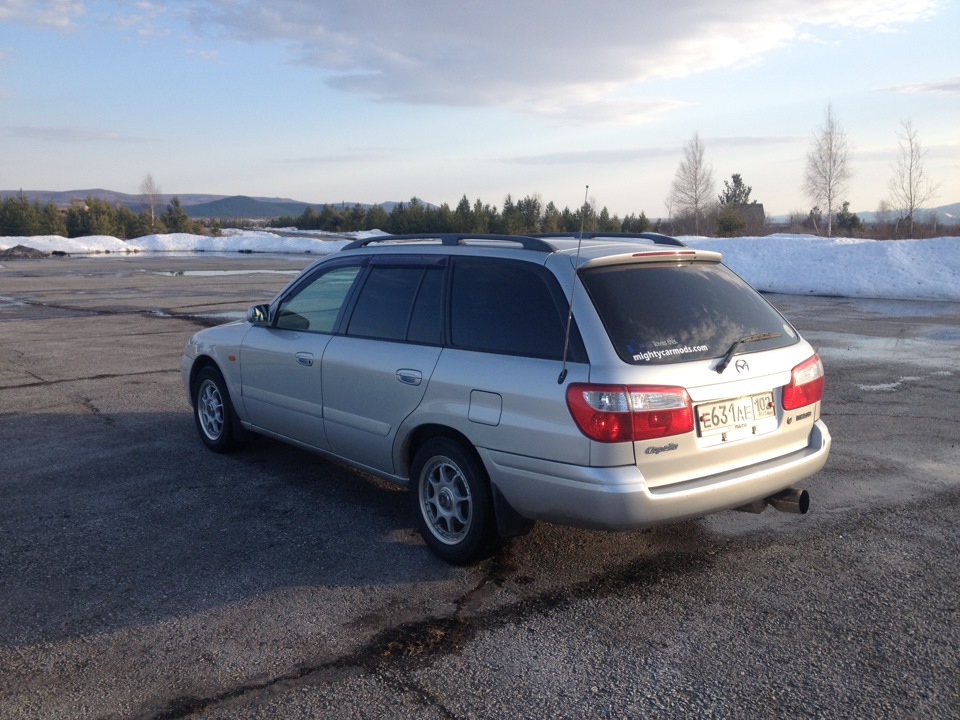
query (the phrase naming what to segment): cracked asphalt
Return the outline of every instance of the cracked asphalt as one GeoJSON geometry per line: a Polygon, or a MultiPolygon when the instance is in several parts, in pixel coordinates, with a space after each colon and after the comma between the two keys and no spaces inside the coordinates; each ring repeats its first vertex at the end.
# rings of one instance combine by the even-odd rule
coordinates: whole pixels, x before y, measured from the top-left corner
{"type": "Polygon", "coordinates": [[[823,414],[835,440],[828,467],[805,484],[813,499],[808,516],[730,513],[645,531],[604,534],[541,524],[488,561],[466,569],[447,566],[427,551],[413,527],[403,490],[265,438],[228,457],[208,453],[197,438],[178,372],[179,351],[195,328],[224,320],[273,295],[310,257],[111,256],[9,261],[0,266],[0,718],[672,718],[955,718],[960,716],[960,367],[960,305],[771,296],[823,355],[828,377],[823,414]]]}

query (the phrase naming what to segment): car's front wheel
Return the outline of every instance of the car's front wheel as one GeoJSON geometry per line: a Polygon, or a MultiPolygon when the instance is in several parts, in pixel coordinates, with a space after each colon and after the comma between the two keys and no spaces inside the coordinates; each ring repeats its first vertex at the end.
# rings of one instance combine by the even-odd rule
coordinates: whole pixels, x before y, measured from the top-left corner
{"type": "Polygon", "coordinates": [[[208,366],[200,370],[196,379],[194,401],[194,416],[198,432],[205,445],[216,452],[225,452],[235,448],[237,444],[237,440],[234,410],[222,375],[215,367],[208,366]]]}
{"type": "Polygon", "coordinates": [[[426,442],[415,455],[411,475],[411,500],[418,528],[426,543],[436,555],[453,564],[464,564],[486,557],[495,549],[500,539],[497,533],[487,474],[478,459],[458,441],[444,437],[437,437],[426,442]]]}

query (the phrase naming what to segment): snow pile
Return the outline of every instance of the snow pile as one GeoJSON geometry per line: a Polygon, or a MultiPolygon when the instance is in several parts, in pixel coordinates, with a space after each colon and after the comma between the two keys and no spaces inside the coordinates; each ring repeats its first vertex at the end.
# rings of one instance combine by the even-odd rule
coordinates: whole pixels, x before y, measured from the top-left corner
{"type": "Polygon", "coordinates": [[[771,236],[723,239],[681,238],[687,245],[721,252],[725,263],[760,291],[770,292],[860,297],[960,301],[960,237],[944,237],[928,239],[885,241],[780,234],[771,236]]]}
{"type": "MultiPolygon", "coordinates": [[[[770,236],[721,239],[698,237],[681,238],[688,246],[721,252],[725,263],[760,291],[791,294],[949,301],[960,302],[960,236],[916,240],[882,241],[779,234],[770,236]]],[[[151,235],[125,242],[105,235],[70,239],[54,236],[0,238],[0,251],[19,245],[43,251],[73,254],[140,252],[178,252],[325,254],[337,251],[354,238],[382,234],[377,230],[335,239],[318,234],[264,231],[227,231],[221,238],[184,234],[151,235]]]]}
{"type": "Polygon", "coordinates": [[[268,231],[225,231],[221,237],[213,237],[179,233],[150,235],[126,241],[110,236],[89,236],[69,239],[58,236],[0,237],[0,250],[22,245],[46,252],[61,252],[69,254],[164,252],[182,253],[195,252],[237,253],[242,252],[256,252],[302,254],[326,254],[339,250],[355,237],[332,240],[316,235],[299,234],[295,236],[287,236],[268,231]]]}

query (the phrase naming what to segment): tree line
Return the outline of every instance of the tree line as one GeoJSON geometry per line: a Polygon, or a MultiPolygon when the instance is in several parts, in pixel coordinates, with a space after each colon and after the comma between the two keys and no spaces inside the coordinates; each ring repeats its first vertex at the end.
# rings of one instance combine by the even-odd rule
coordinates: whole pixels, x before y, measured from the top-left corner
{"type": "Polygon", "coordinates": [[[544,204],[538,195],[529,195],[517,200],[508,195],[500,208],[477,199],[472,204],[465,194],[454,209],[445,203],[437,207],[428,205],[414,197],[407,203],[398,203],[389,212],[379,204],[368,208],[358,204],[348,207],[324,205],[319,211],[309,205],[300,215],[275,218],[271,223],[275,227],[293,227],[338,233],[378,229],[391,234],[460,232],[464,233],[521,234],[563,232],[575,232],[583,229],[610,232],[643,232],[659,229],[659,221],[653,224],[643,212],[621,218],[604,207],[598,212],[591,202],[575,210],[565,207],[562,211],[551,201],[544,204]]]}
{"type": "Polygon", "coordinates": [[[37,199],[31,203],[22,192],[0,200],[0,236],[22,236],[57,235],[70,238],[94,235],[106,235],[126,240],[151,234],[166,233],[217,234],[219,227],[216,223],[211,228],[188,217],[181,206],[179,197],[172,198],[162,214],[154,215],[149,209],[136,213],[128,207],[93,197],[88,197],[64,211],[51,202],[42,205],[37,199]]]}

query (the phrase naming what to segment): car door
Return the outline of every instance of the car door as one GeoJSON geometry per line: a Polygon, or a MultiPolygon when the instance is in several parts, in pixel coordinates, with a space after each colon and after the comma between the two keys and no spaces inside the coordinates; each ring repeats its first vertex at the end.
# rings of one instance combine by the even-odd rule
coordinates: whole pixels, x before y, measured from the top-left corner
{"type": "Polygon", "coordinates": [[[353,259],[347,262],[323,266],[290,289],[274,306],[270,322],[253,326],[245,335],[240,351],[242,401],[249,421],[262,430],[315,448],[328,449],[323,429],[323,392],[321,362],[352,288],[363,265],[362,260],[353,259]]]}
{"type": "Polygon", "coordinates": [[[382,472],[395,473],[393,450],[399,425],[419,405],[442,350],[443,330],[442,291],[446,258],[392,255],[376,257],[365,274],[343,332],[330,339],[323,356],[322,377],[324,427],[330,448],[335,454],[382,472]]]}

